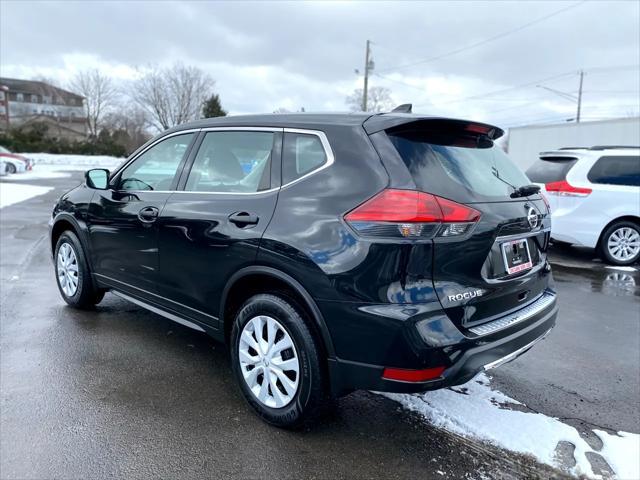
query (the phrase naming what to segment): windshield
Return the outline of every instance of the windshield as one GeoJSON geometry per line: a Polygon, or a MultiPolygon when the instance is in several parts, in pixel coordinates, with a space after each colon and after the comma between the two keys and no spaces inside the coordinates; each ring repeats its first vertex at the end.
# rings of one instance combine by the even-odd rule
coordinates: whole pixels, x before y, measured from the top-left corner
{"type": "Polygon", "coordinates": [[[483,199],[507,198],[516,188],[530,184],[528,178],[508,157],[501,148],[485,137],[445,133],[428,133],[406,132],[399,134],[391,134],[390,138],[409,170],[418,188],[429,193],[442,187],[441,182],[454,183],[462,187],[475,197],[483,199]]]}
{"type": "Polygon", "coordinates": [[[9,150],[4,147],[0,146],[0,153],[12,153],[9,150]]]}

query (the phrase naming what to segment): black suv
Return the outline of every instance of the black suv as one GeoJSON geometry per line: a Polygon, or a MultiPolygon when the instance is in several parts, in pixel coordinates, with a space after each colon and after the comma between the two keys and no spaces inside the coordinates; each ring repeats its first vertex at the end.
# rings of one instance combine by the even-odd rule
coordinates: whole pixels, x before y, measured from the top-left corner
{"type": "Polygon", "coordinates": [[[295,426],[311,416],[325,400],[358,389],[397,392],[418,392],[466,382],[481,370],[497,366],[520,355],[548,333],[557,316],[556,295],[546,254],[551,220],[546,203],[522,173],[493,141],[504,133],[494,126],[461,120],[395,113],[387,114],[302,114],[242,116],[203,120],[168,130],[139,149],[114,172],[98,169],[88,171],[83,184],[60,197],[50,222],[51,244],[59,289],[68,305],[90,308],[108,291],[174,321],[206,333],[230,346],[232,367],[245,398],[263,419],[278,426],[295,426]]]}

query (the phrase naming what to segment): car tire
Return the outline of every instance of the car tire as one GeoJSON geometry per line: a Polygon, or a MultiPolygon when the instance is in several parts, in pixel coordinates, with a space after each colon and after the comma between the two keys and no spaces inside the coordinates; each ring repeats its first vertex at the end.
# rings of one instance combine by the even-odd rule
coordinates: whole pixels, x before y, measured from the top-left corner
{"type": "Polygon", "coordinates": [[[614,265],[623,266],[632,264],[640,259],[640,224],[630,221],[618,221],[609,226],[602,234],[599,244],[599,252],[604,261],[614,265]]]}
{"type": "Polygon", "coordinates": [[[309,327],[307,316],[294,300],[279,294],[258,294],[248,299],[239,310],[234,320],[231,335],[231,361],[234,374],[245,399],[259,417],[272,425],[283,428],[296,428],[310,423],[316,418],[324,406],[331,404],[327,400],[326,376],[321,365],[321,355],[318,343],[309,327]],[[280,365],[291,364],[294,369],[296,358],[298,368],[296,374],[285,366],[278,372],[280,365]],[[285,349],[278,353],[273,353],[290,340],[293,348],[285,349]],[[254,349],[249,345],[257,340],[259,334],[262,343],[254,349]],[[286,389],[281,379],[287,382],[288,389],[295,382],[295,392],[286,389]],[[262,325],[260,333],[256,335],[256,325],[262,325]],[[267,389],[261,400],[261,394],[266,383],[267,389]],[[251,356],[251,361],[247,362],[247,355],[251,356]],[[247,334],[250,338],[247,344],[247,334]]]}
{"type": "Polygon", "coordinates": [[[83,309],[91,308],[100,302],[105,294],[104,290],[97,289],[93,282],[82,246],[77,236],[72,231],[65,231],[60,236],[56,244],[54,259],[56,281],[59,291],[66,303],[73,307],[83,309]]]}
{"type": "Polygon", "coordinates": [[[11,174],[15,174],[17,170],[15,165],[11,163],[7,163],[6,168],[6,173],[11,174]]]}

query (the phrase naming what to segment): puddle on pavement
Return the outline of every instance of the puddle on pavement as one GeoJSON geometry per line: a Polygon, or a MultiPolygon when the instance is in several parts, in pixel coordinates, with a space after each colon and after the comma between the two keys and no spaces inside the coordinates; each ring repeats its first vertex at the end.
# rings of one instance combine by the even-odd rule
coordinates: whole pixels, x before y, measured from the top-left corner
{"type": "Polygon", "coordinates": [[[596,266],[588,269],[562,265],[552,265],[554,277],[557,282],[562,282],[578,284],[587,283],[591,291],[595,293],[600,293],[610,296],[635,296],[640,297],[640,273],[637,269],[631,270],[624,270],[613,267],[596,266]]]}

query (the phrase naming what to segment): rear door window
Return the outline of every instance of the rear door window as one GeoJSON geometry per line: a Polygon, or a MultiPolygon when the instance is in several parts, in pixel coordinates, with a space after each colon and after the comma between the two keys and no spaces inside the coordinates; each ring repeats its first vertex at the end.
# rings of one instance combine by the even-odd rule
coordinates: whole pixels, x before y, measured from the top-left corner
{"type": "Polygon", "coordinates": [[[603,184],[629,186],[640,186],[640,156],[603,156],[597,160],[589,172],[587,176],[590,182],[597,184],[603,184]]]}
{"type": "Polygon", "coordinates": [[[543,157],[529,168],[526,172],[526,174],[531,181],[535,183],[547,184],[548,183],[566,180],[567,174],[577,161],[577,158],[573,157],[564,157],[543,157]]]}
{"type": "Polygon", "coordinates": [[[418,189],[424,191],[465,202],[509,200],[515,188],[530,184],[528,178],[508,157],[503,150],[488,139],[475,136],[454,133],[410,132],[390,133],[389,137],[409,171],[418,189]]]}

